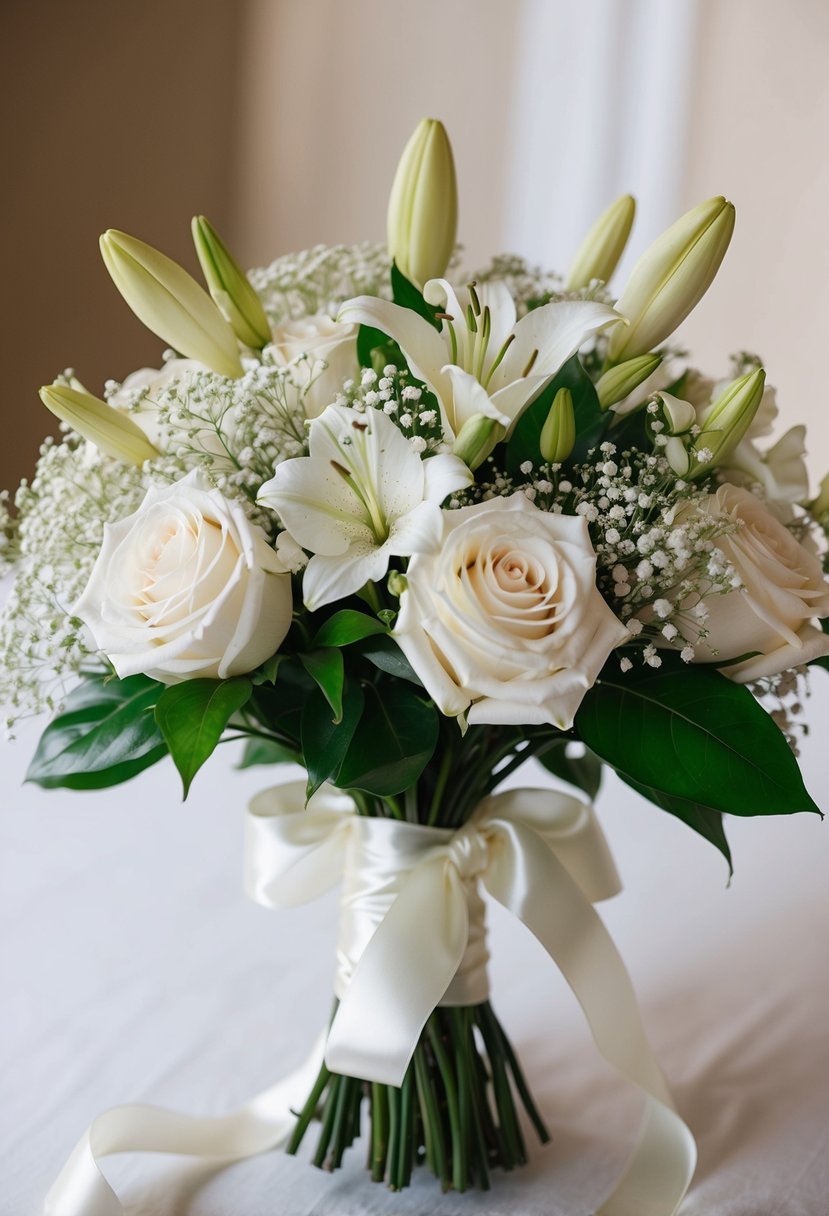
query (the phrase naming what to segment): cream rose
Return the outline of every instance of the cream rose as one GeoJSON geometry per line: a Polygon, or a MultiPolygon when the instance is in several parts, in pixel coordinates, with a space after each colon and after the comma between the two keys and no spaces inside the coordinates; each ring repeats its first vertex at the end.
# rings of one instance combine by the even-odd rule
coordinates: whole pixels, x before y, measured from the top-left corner
{"type": "Polygon", "coordinates": [[[357,378],[360,372],[356,344],[358,325],[336,322],[326,315],[320,314],[281,324],[273,329],[272,343],[277,362],[284,366],[293,365],[298,386],[306,389],[304,402],[307,418],[317,418],[342,390],[344,382],[350,378],[357,378]]]}
{"type": "Polygon", "coordinates": [[[469,723],[512,724],[551,724],[567,730],[586,691],[592,686],[611,650],[629,636],[596,587],[596,559],[584,518],[546,513],[533,506],[522,493],[445,513],[444,538],[438,551],[412,556],[394,636],[430,695],[445,715],[455,716],[468,711],[469,723]]]}
{"type": "Polygon", "coordinates": [[[705,602],[709,611],[707,644],[716,651],[715,663],[758,651],[756,656],[722,669],[734,681],[744,684],[806,663],[819,656],[829,654],[829,637],[811,623],[815,618],[829,615],[829,588],[819,561],[769,512],[760,500],[743,488],[724,484],[702,504],[702,509],[713,515],[730,518],[739,528],[714,542],[739,575],[742,586],[724,594],[710,596],[705,602]]]}
{"type": "Polygon", "coordinates": [[[241,505],[204,486],[195,472],[164,489],[151,488],[136,513],[105,528],[103,544],[87,586],[75,610],[89,628],[98,648],[109,658],[121,678],[140,672],[167,684],[198,677],[224,678],[249,672],[277,650],[291,623],[292,599],[290,575],[269,544],[263,530],[249,521],[241,505]]]}

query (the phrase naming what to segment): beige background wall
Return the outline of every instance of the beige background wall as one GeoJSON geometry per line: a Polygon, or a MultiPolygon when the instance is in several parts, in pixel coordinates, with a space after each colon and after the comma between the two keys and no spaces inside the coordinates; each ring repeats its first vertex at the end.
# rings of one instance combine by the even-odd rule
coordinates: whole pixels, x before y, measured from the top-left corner
{"type": "Polygon", "coordinates": [[[568,257],[578,228],[632,178],[648,191],[634,240],[641,248],[673,211],[713,192],[726,192],[738,206],[738,230],[720,279],[686,328],[687,342],[717,371],[733,345],[762,353],[791,421],[809,420],[813,473],[829,468],[829,421],[821,385],[829,269],[826,217],[829,198],[829,4],[816,0],[609,0],[452,0],[145,0],[141,5],[94,0],[5,0],[0,7],[0,115],[5,182],[0,207],[5,292],[0,293],[6,354],[0,486],[30,471],[48,420],[35,389],[69,363],[91,389],[157,357],[159,344],[134,320],[113,290],[98,258],[95,238],[104,227],[120,225],[193,266],[187,224],[194,211],[206,211],[249,265],[314,242],[382,237],[387,188],[402,143],[422,113],[443,117],[453,135],[461,186],[461,235],[473,263],[504,244],[568,257]],[[651,88],[661,63],[669,68],[659,96],[651,88]]]}

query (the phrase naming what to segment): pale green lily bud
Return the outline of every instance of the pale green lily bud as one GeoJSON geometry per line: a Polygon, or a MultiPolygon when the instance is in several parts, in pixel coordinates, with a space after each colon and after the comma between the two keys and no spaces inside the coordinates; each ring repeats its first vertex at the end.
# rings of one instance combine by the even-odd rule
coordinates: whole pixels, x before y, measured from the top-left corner
{"type": "Polygon", "coordinates": [[[458,208],[456,174],[451,145],[442,122],[423,118],[406,145],[397,168],[389,199],[387,225],[389,253],[402,273],[421,289],[428,280],[444,275],[456,242],[458,208]]]}
{"type": "Polygon", "coordinates": [[[809,509],[813,515],[824,527],[829,519],[829,473],[827,473],[820,483],[818,493],[815,499],[809,505],[809,509]]]}
{"type": "Polygon", "coordinates": [[[192,218],[191,231],[197,255],[212,298],[240,341],[252,349],[260,349],[271,341],[271,328],[259,297],[252,285],[215,230],[203,215],[192,218]]]}
{"type": "Polygon", "coordinates": [[[556,394],[541,432],[540,441],[541,458],[548,463],[560,463],[569,457],[575,445],[576,429],[574,405],[571,391],[564,386],[556,394]]]}
{"type": "Polygon", "coordinates": [[[670,336],[701,299],[715,277],[730,242],[735,222],[735,206],[718,195],[698,205],[673,224],[639,258],[615,307],[631,323],[627,326],[617,325],[609,338],[608,358],[614,363],[650,351],[670,336]]]}
{"type": "Polygon", "coordinates": [[[655,399],[661,407],[662,419],[670,435],[686,435],[697,422],[697,413],[693,404],[664,391],[655,394],[655,399]]]}
{"type": "Polygon", "coordinates": [[[609,281],[627,244],[635,215],[636,203],[632,195],[622,195],[602,213],[587,233],[576,255],[565,283],[565,290],[574,291],[587,286],[594,280],[609,281]]]}
{"type": "Polygon", "coordinates": [[[663,449],[664,454],[671,468],[678,476],[683,478],[687,476],[691,466],[691,456],[683,438],[676,436],[671,436],[667,440],[663,449]]]}
{"type": "Polygon", "coordinates": [[[505,435],[505,427],[495,420],[482,414],[475,414],[464,423],[453,444],[453,454],[466,463],[470,470],[476,470],[490,454],[505,435]]]}
{"type": "Polygon", "coordinates": [[[39,389],[40,399],[48,409],[105,454],[130,464],[139,465],[159,455],[158,451],[132,419],[111,407],[104,401],[83,390],[59,384],[53,384],[39,389]]]}
{"type": "Polygon", "coordinates": [[[653,374],[662,362],[662,357],[655,354],[648,354],[631,359],[611,368],[600,377],[595,386],[600,406],[604,410],[625,398],[653,374]]]}
{"type": "Polygon", "coordinates": [[[123,232],[108,230],[99,240],[104,262],[116,286],[134,313],[149,329],[180,354],[203,363],[219,374],[233,378],[241,377],[242,371],[236,337],[214,302],[199,284],[174,261],[145,243],[123,232]]]}
{"type": "Polygon", "coordinates": [[[733,381],[712,405],[703,419],[701,431],[695,440],[694,447],[699,464],[693,475],[698,476],[727,458],[747,432],[761,404],[765,381],[765,371],[760,368],[733,381]]]}

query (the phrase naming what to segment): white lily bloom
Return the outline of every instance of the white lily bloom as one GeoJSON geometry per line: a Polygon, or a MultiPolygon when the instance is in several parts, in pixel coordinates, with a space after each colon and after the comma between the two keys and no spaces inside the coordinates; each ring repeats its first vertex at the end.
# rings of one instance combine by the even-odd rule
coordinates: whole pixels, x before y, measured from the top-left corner
{"type": "Polygon", "coordinates": [[[423,294],[428,303],[441,309],[441,332],[414,311],[378,298],[364,295],[345,302],[337,320],[373,326],[397,341],[414,375],[426,383],[439,400],[447,439],[454,439],[468,420],[480,414],[498,421],[508,435],[521,414],[564,364],[592,334],[621,318],[610,306],[593,301],[551,301],[517,320],[514,301],[505,283],[494,281],[457,290],[445,278],[427,281],[423,294]]]}
{"type": "Polygon", "coordinates": [[[353,594],[368,582],[383,579],[391,557],[430,551],[439,545],[442,532],[441,503],[450,494],[473,483],[473,475],[461,459],[444,453],[423,460],[391,419],[382,412],[369,409],[364,414],[345,406],[331,405],[310,425],[309,456],[285,460],[259,492],[258,501],[275,510],[296,542],[313,554],[303,577],[304,604],[311,610],[353,594]]]}

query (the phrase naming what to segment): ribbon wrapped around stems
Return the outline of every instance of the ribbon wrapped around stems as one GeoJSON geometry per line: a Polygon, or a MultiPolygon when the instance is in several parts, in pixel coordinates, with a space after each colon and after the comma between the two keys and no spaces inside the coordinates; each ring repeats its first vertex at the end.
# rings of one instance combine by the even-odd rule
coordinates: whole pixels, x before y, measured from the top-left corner
{"type": "MultiPolygon", "coordinates": [[[[529,927],[561,971],[581,1004],[599,1051],[616,1070],[644,1092],[646,1105],[639,1137],[623,1175],[595,1216],[674,1216],[690,1183],[696,1160],[694,1137],[675,1111],[668,1087],[648,1044],[629,975],[593,904],[619,891],[618,876],[591,806],[550,788],[510,790],[488,797],[458,831],[358,816],[349,797],[323,788],[305,806],[303,785],[296,782],[265,791],[253,800],[246,822],[245,884],[248,895],[268,908],[309,902],[345,877],[336,987],[340,1003],[324,1045],[325,1062],[331,1071],[399,1086],[426,1021],[437,1004],[471,1004],[486,999],[486,958],[478,883],[529,927]]],[[[46,1216],[121,1216],[123,1208],[98,1168],[98,1157],[122,1151],[155,1151],[240,1159],[280,1145],[291,1129],[290,1107],[300,1103],[319,1066],[323,1039],[304,1066],[235,1113],[221,1118],[193,1118],[147,1106],[120,1106],[95,1118],[46,1198],[46,1216]]]]}

